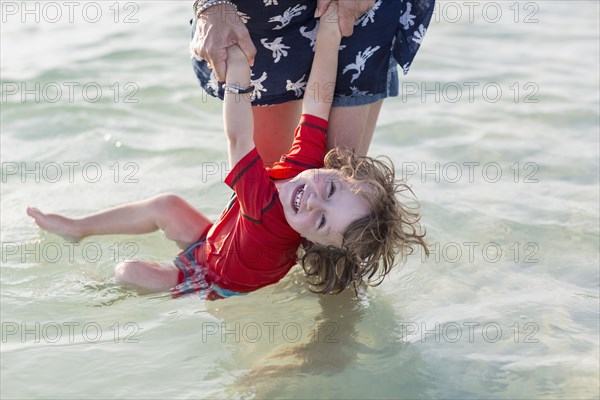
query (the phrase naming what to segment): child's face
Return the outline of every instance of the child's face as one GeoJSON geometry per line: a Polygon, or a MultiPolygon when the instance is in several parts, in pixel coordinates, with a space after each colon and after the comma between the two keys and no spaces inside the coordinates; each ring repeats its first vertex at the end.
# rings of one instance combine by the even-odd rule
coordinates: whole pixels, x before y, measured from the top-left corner
{"type": "Polygon", "coordinates": [[[370,210],[367,200],[356,192],[369,189],[365,185],[351,180],[342,180],[339,171],[328,169],[311,169],[303,172],[280,187],[279,195],[287,221],[291,227],[305,238],[312,242],[327,245],[342,246],[343,234],[352,222],[369,214],[370,210]]]}

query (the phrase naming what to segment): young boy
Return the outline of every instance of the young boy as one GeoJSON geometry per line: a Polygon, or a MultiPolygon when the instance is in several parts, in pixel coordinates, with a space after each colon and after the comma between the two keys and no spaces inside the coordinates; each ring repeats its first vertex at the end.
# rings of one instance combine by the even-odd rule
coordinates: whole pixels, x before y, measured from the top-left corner
{"type": "Polygon", "coordinates": [[[356,158],[350,152],[334,149],[325,158],[327,124],[336,77],[338,53],[341,37],[337,21],[337,6],[334,2],[319,25],[315,56],[303,103],[303,112],[291,150],[272,168],[266,170],[253,142],[253,117],[250,104],[251,86],[248,60],[236,44],[228,48],[228,65],[225,88],[224,117],[230,166],[234,166],[225,181],[236,193],[215,224],[176,195],[163,195],[144,201],[121,206],[79,219],[70,219],[28,208],[27,212],[41,228],[77,240],[90,235],[144,233],[161,229],[184,249],[171,265],[128,260],[114,268],[117,282],[152,292],[171,290],[174,297],[189,293],[198,293],[209,300],[250,292],[279,281],[297,261],[298,247],[303,246],[302,266],[322,293],[341,291],[350,285],[360,283],[363,279],[382,278],[391,270],[395,253],[411,254],[413,245],[420,245],[427,251],[419,225],[419,215],[404,206],[396,199],[395,194],[408,188],[395,181],[393,168],[370,158],[356,158]]]}

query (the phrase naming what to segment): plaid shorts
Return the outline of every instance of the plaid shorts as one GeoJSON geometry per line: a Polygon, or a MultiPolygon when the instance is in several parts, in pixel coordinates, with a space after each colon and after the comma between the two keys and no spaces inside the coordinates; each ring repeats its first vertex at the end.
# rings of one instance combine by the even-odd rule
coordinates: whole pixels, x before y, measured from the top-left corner
{"type": "Polygon", "coordinates": [[[215,300],[238,295],[244,295],[245,293],[234,292],[220,287],[214,283],[207,282],[207,268],[197,263],[195,256],[195,249],[204,243],[205,237],[202,239],[192,245],[187,249],[180,253],[174,261],[179,270],[179,276],[178,283],[175,287],[171,289],[171,297],[176,298],[190,294],[197,294],[200,298],[208,300],[215,300]]]}
{"type": "MultiPolygon", "coordinates": [[[[356,20],[353,36],[342,39],[339,55],[339,64],[333,106],[353,106],[373,103],[386,97],[398,95],[398,64],[407,73],[424,37],[434,9],[435,0],[377,0],[374,7],[356,20]]],[[[252,1],[232,0],[238,7],[239,15],[245,22],[257,51],[251,79],[254,86],[253,105],[273,105],[301,99],[305,92],[315,49],[316,28],[319,22],[314,16],[317,0],[274,0],[252,1]]],[[[218,81],[205,61],[192,58],[193,67],[201,86],[212,96],[223,98],[222,84],[218,81]]],[[[195,23],[192,23],[192,36],[195,31],[195,23]]]]}

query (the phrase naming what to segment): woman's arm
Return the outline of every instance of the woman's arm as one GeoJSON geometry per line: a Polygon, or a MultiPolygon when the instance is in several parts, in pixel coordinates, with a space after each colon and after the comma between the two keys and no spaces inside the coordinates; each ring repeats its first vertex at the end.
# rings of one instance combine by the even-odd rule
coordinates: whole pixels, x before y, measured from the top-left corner
{"type": "Polygon", "coordinates": [[[332,104],[336,80],[339,48],[342,36],[338,24],[337,1],[330,3],[329,7],[321,17],[318,29],[316,41],[316,50],[305,94],[303,99],[303,103],[302,113],[313,115],[328,120],[332,104]]]}

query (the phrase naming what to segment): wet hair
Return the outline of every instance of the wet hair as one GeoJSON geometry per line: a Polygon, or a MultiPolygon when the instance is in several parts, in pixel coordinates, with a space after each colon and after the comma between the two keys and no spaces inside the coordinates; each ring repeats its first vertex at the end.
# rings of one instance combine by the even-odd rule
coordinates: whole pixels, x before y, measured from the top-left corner
{"type": "Polygon", "coordinates": [[[419,221],[418,205],[410,207],[400,202],[399,197],[414,198],[414,193],[404,182],[396,180],[392,161],[388,158],[357,157],[351,151],[334,147],[325,157],[325,168],[339,170],[343,180],[351,180],[357,184],[355,190],[368,201],[371,211],[369,215],[352,222],[343,235],[342,247],[328,246],[307,241],[302,245],[301,264],[314,287],[313,291],[317,293],[339,293],[353,284],[356,290],[362,282],[376,287],[392,269],[397,254],[403,259],[414,252],[419,245],[428,256],[429,252],[419,221]],[[366,184],[369,190],[357,189],[366,184]]]}

